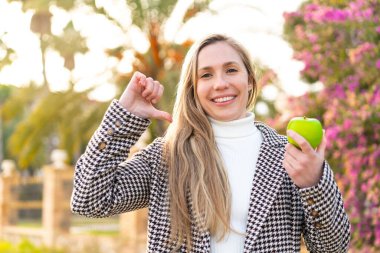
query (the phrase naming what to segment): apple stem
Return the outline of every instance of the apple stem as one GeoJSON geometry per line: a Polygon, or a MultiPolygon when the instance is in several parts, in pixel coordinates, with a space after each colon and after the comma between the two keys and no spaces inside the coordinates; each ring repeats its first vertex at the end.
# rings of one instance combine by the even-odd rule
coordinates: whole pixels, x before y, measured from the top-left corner
{"type": "Polygon", "coordinates": [[[306,116],[303,116],[304,120],[306,120],[306,116]]]}

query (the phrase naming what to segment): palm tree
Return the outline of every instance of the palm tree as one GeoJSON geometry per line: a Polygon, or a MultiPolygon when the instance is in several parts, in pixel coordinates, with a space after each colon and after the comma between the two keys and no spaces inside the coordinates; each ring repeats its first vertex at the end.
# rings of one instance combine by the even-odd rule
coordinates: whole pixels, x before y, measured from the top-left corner
{"type": "MultiPolygon", "coordinates": [[[[5,144],[4,132],[5,132],[3,124],[3,117],[1,112],[2,110],[2,106],[5,101],[10,95],[12,88],[11,86],[5,85],[0,84],[0,164],[4,157],[4,142],[5,144]]],[[[12,63],[11,59],[14,54],[14,50],[10,48],[5,44],[3,40],[3,36],[7,34],[5,33],[1,34],[0,35],[0,51],[5,52],[1,57],[0,55],[0,70],[4,68],[6,66],[12,63]]]]}
{"type": "MultiPolygon", "coordinates": [[[[63,148],[68,151],[70,160],[74,161],[84,149],[87,142],[105,111],[107,104],[92,101],[87,97],[89,90],[79,93],[74,90],[75,83],[72,79],[68,90],[58,93],[51,92],[46,74],[46,67],[45,58],[47,49],[52,49],[59,52],[64,59],[66,68],[71,71],[75,68],[74,54],[87,52],[85,40],[74,27],[72,22],[67,23],[62,36],[56,36],[51,33],[51,19],[50,6],[55,6],[69,11],[76,7],[76,1],[59,1],[29,0],[22,2],[24,11],[33,11],[30,29],[39,36],[44,82],[42,86],[37,88],[32,85],[25,89],[21,88],[12,93],[4,105],[8,120],[17,117],[22,117],[9,138],[8,147],[11,155],[17,158],[19,168],[37,167],[48,161],[48,154],[55,148],[63,148]],[[36,91],[29,94],[24,94],[27,89],[36,91]]],[[[116,49],[111,49],[107,51],[111,57],[117,57],[121,60],[120,53],[127,49],[135,52],[134,68],[141,71],[165,84],[168,91],[166,96],[171,98],[179,74],[178,63],[182,58],[189,44],[179,45],[165,41],[163,37],[163,25],[169,16],[175,5],[176,1],[127,1],[132,11],[132,17],[133,25],[138,26],[146,35],[150,43],[149,51],[143,54],[139,53],[129,45],[123,45],[116,49]]],[[[96,5],[94,0],[83,1],[97,13],[105,16],[115,25],[126,32],[131,27],[125,27],[119,21],[108,14],[106,10],[96,5]]],[[[185,16],[184,21],[205,7],[208,1],[200,1],[193,4],[185,16]]],[[[115,81],[119,86],[121,92],[130,76],[115,72],[115,81]]],[[[153,122],[152,132],[154,136],[163,132],[165,126],[157,122],[153,122]]],[[[171,106],[168,99],[163,99],[162,108],[169,110],[171,106]]]]}
{"type": "MultiPolygon", "coordinates": [[[[164,97],[157,106],[166,111],[171,111],[177,83],[179,79],[180,65],[187,51],[193,42],[187,41],[180,45],[173,42],[165,40],[164,35],[165,24],[177,3],[177,0],[159,0],[161,1],[151,0],[144,1],[138,0],[126,0],[132,11],[132,18],[133,24],[139,28],[145,35],[148,41],[150,46],[147,52],[141,53],[135,50],[134,53],[133,71],[128,75],[115,73],[115,83],[117,83],[119,88],[119,95],[123,91],[130,78],[132,73],[137,70],[161,82],[165,87],[164,97]]],[[[210,1],[206,0],[195,1],[187,10],[182,19],[182,24],[200,12],[206,9],[210,1]]],[[[150,129],[151,139],[162,134],[166,128],[165,122],[153,120],[150,129]]],[[[122,57],[122,52],[130,48],[130,45],[125,45],[108,50],[109,55],[118,58],[122,57]]],[[[126,29],[120,23],[115,22],[121,29],[126,29]]]]}
{"type": "Polygon", "coordinates": [[[0,163],[1,163],[4,157],[4,151],[3,149],[6,138],[4,138],[5,128],[3,125],[3,115],[2,111],[3,104],[5,101],[10,95],[12,91],[13,87],[8,85],[0,85],[0,163]]]}
{"type": "Polygon", "coordinates": [[[71,72],[75,67],[74,54],[79,53],[85,53],[87,49],[84,38],[75,29],[72,22],[68,22],[61,36],[56,36],[51,33],[51,19],[50,6],[54,6],[69,10],[75,7],[74,1],[57,1],[30,0],[22,2],[23,11],[33,11],[30,26],[30,30],[39,36],[43,74],[43,84],[40,88],[32,84],[25,88],[17,88],[5,102],[2,110],[6,122],[13,122],[16,117],[19,121],[9,139],[7,146],[11,156],[17,157],[19,168],[37,167],[48,161],[48,155],[52,149],[59,147],[68,151],[71,160],[80,153],[83,148],[81,142],[86,135],[76,134],[62,126],[65,125],[72,125],[72,119],[77,120],[75,129],[86,131],[86,126],[91,125],[90,119],[99,112],[87,97],[87,91],[79,93],[74,91],[74,85],[71,80],[69,89],[61,93],[50,92],[50,85],[46,76],[46,53],[48,49],[58,51],[64,60],[64,66],[71,72]],[[86,113],[82,110],[86,106],[86,113]]]}

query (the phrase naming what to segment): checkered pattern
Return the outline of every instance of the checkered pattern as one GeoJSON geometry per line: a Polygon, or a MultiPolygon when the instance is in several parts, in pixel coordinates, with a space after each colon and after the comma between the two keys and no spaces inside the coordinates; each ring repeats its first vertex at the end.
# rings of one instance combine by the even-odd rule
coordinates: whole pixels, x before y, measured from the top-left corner
{"type": "MultiPolygon", "coordinates": [[[[162,164],[162,139],[158,138],[146,148],[126,161],[130,149],[149,125],[149,120],[139,118],[123,109],[115,99],[107,111],[101,124],[91,139],[85,152],[78,161],[76,166],[71,206],[73,212],[90,217],[104,217],[145,207],[149,207],[148,228],[148,252],[171,252],[172,246],[168,241],[170,230],[170,213],[169,209],[167,168],[162,164]]],[[[332,172],[327,162],[324,163],[324,170],[322,178],[317,186],[305,189],[299,189],[293,183],[282,166],[284,155],[284,147],[287,142],[285,137],[277,134],[274,130],[259,122],[254,122],[264,137],[252,186],[244,252],[300,252],[301,233],[303,234],[310,252],[347,252],[350,233],[350,224],[343,208],[342,197],[334,181],[332,172]]],[[[192,227],[192,252],[210,252],[210,236],[208,232],[200,230],[194,223],[192,227]]],[[[183,246],[178,252],[187,252],[183,246]]]]}

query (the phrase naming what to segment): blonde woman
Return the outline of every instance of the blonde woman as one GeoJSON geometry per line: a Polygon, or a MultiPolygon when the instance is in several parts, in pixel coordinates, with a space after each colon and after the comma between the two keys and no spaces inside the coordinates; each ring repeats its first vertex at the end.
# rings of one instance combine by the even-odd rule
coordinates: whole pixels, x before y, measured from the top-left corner
{"type": "Polygon", "coordinates": [[[163,95],[163,87],[159,82],[138,72],[134,74],[120,99],[112,102],[102,122],[90,141],[85,152],[77,161],[71,207],[73,212],[90,217],[103,217],[147,207],[149,208],[148,227],[148,252],[299,252],[302,234],[310,252],[347,252],[350,225],[343,207],[341,195],[333,178],[333,174],[328,164],[324,159],[325,139],[316,151],[300,136],[293,132],[288,133],[300,144],[301,151],[287,143],[286,137],[280,135],[264,124],[254,120],[254,115],[250,110],[254,103],[257,91],[255,75],[246,52],[234,39],[221,35],[212,35],[196,43],[190,49],[184,62],[172,118],[169,113],[158,110],[154,106],[163,95]],[[151,118],[166,120],[171,122],[166,134],[126,161],[130,149],[149,125],[151,118]]]}

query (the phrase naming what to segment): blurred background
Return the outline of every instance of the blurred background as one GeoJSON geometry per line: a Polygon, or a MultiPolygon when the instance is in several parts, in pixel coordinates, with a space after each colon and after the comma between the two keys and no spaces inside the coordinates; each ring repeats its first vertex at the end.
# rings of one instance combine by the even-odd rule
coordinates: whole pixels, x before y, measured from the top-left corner
{"type": "MultiPolygon", "coordinates": [[[[134,71],[139,71],[160,81],[165,87],[164,97],[157,106],[171,113],[182,60],[193,41],[210,33],[223,33],[234,37],[248,49],[256,67],[260,95],[254,109],[256,119],[265,122],[283,134],[290,118],[303,115],[319,119],[324,126],[328,140],[327,159],[333,168],[352,226],[351,252],[380,252],[380,17],[380,0],[269,0],[265,1],[253,0],[143,0],[26,0],[20,1],[0,0],[0,160],[2,172],[0,178],[0,252],[68,252],[144,252],[146,236],[146,210],[103,219],[88,219],[69,214],[69,202],[72,186],[73,167],[99,123],[111,100],[120,96],[134,71]]],[[[135,147],[136,151],[164,132],[167,126],[165,122],[153,121],[148,131],[135,147]]]]}

